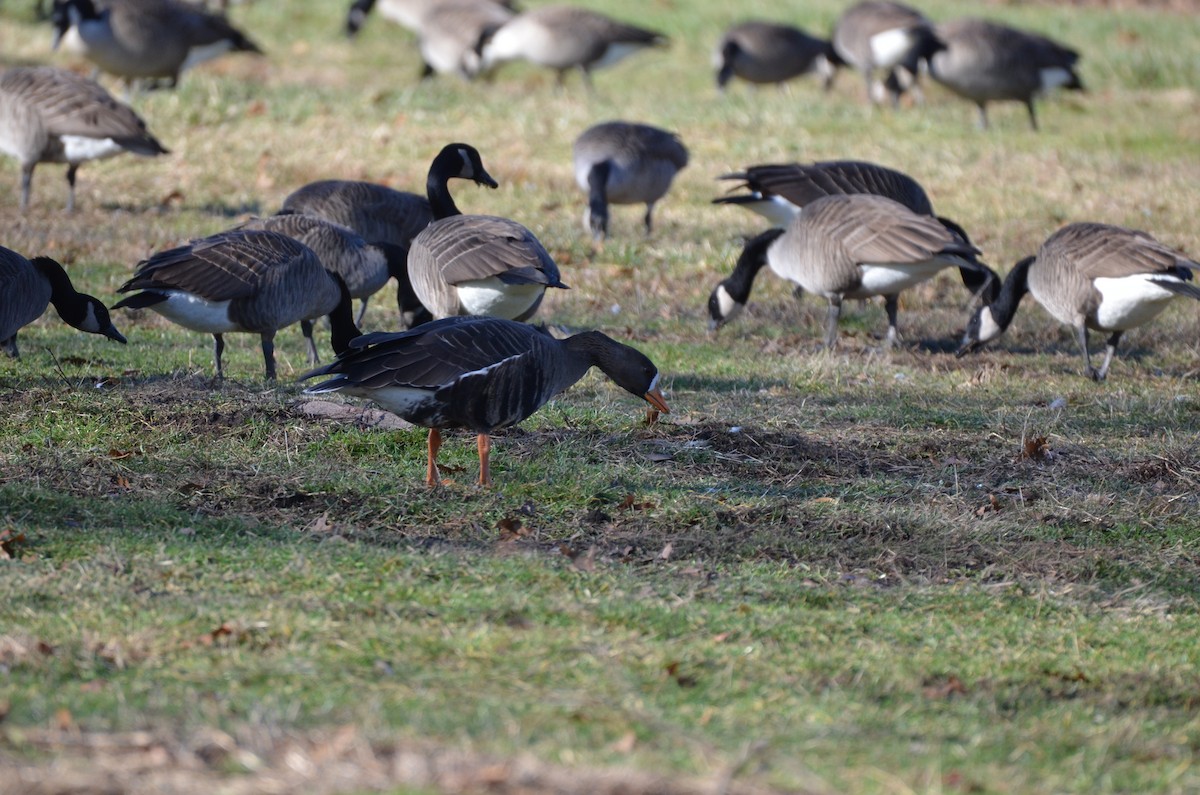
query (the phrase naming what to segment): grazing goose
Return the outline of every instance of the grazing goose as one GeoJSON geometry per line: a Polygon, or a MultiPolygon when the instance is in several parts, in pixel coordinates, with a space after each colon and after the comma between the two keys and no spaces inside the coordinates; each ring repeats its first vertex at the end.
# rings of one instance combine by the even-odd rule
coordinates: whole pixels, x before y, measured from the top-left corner
{"type": "MultiPolygon", "coordinates": [[[[785,230],[772,229],[748,241],[734,271],[755,273],[766,263],[777,274],[830,301],[824,342],[827,348],[835,346],[842,299],[884,296],[889,323],[886,342],[889,348],[897,341],[898,296],[901,291],[931,278],[947,266],[979,271],[981,281],[990,279],[990,271],[975,259],[979,251],[936,219],[916,213],[889,198],[867,194],[830,195],[813,201],[785,230]]],[[[710,302],[710,314],[721,295],[715,290],[710,302]]],[[[733,312],[726,307],[718,307],[726,320],[733,312]]]]}
{"type": "Polygon", "coordinates": [[[228,22],[223,15],[211,13],[182,0],[108,0],[100,7],[92,0],[55,0],[52,19],[55,29],[54,48],[64,41],[102,70],[123,79],[129,84],[138,79],[146,79],[155,85],[164,80],[167,87],[174,88],[184,70],[227,52],[236,51],[263,54],[259,47],[228,22]]]}
{"type": "Polygon", "coordinates": [[[213,334],[216,378],[223,378],[222,356],[225,332],[243,332],[260,334],[267,380],[276,379],[273,338],[278,330],[299,321],[309,344],[309,363],[318,361],[312,335],[312,320],[329,314],[332,346],[339,353],[347,349],[349,341],[360,334],[353,322],[352,301],[344,280],[324,268],[314,251],[288,236],[270,231],[231,230],[200,239],[178,248],[162,251],[139,263],[136,273],[118,292],[140,291],[116,303],[113,308],[150,309],[188,329],[213,334]]]}
{"type": "Polygon", "coordinates": [[[897,103],[901,92],[915,86],[921,60],[926,60],[942,45],[933,33],[931,22],[922,14],[909,6],[886,0],[864,0],[846,9],[836,22],[831,39],[835,65],[848,65],[860,72],[866,82],[868,99],[877,105],[887,90],[893,105],[897,103]],[[888,82],[877,84],[872,81],[876,69],[889,73],[888,82]]]}
{"type": "Polygon", "coordinates": [[[608,204],[646,203],[644,224],[647,235],[652,231],[652,214],[655,203],[668,191],[675,175],[688,164],[688,152],[676,134],[652,126],[620,121],[612,121],[591,126],[577,138],[573,147],[574,168],[577,184],[588,193],[589,201],[584,213],[584,225],[598,242],[606,238],[608,227],[608,204]]]}
{"type": "Polygon", "coordinates": [[[560,341],[541,328],[497,318],[457,317],[442,319],[406,332],[369,334],[354,341],[349,350],[332,363],[302,376],[302,380],[321,375],[335,376],[305,390],[308,395],[337,391],[371,400],[411,422],[429,428],[426,484],[438,485],[437,457],[443,428],[465,428],[475,432],[480,463],[479,485],[490,485],[490,433],[523,421],[556,395],[574,384],[596,365],[619,386],[650,403],[658,412],[670,412],[658,386],[659,374],[654,364],[643,354],[596,331],[581,333],[560,341]]]}
{"type": "Polygon", "coordinates": [[[1098,223],[1072,223],[1055,232],[1043,243],[1036,256],[1026,258],[1017,263],[1005,279],[998,298],[974,312],[957,355],[961,356],[1000,336],[1007,329],[1025,292],[1029,292],[1058,321],[1074,328],[1084,361],[1084,375],[1097,381],[1104,380],[1123,332],[1151,321],[1180,295],[1200,300],[1200,289],[1192,283],[1192,271],[1200,269],[1200,264],[1171,249],[1144,232],[1098,223]],[[1088,329],[1110,332],[1104,362],[1099,370],[1093,369],[1088,349],[1088,329]]]}
{"type": "Polygon", "coordinates": [[[578,68],[587,87],[591,88],[591,70],[614,64],[630,54],[645,47],[666,45],[668,39],[660,33],[631,25],[587,9],[566,5],[551,5],[530,10],[518,15],[479,42],[483,68],[487,72],[502,62],[521,59],[556,70],[559,86],[563,84],[567,70],[578,68]]]}
{"type": "Polygon", "coordinates": [[[754,84],[780,84],[799,76],[815,72],[822,77],[824,87],[828,89],[834,73],[831,45],[829,41],[814,37],[794,26],[763,21],[753,20],[734,25],[725,32],[718,43],[714,58],[717,88],[722,91],[734,76],[754,84]]]}
{"type": "MultiPolygon", "coordinates": [[[[440,5],[458,0],[377,0],[355,0],[349,8],[345,24],[346,34],[352,37],[358,33],[372,9],[378,6],[381,15],[388,20],[415,33],[420,33],[423,22],[428,14],[440,5]]],[[[511,10],[512,6],[511,0],[482,0],[511,10]]]]}
{"type": "MultiPolygon", "coordinates": [[[[389,260],[400,259],[406,263],[412,239],[434,219],[427,196],[396,190],[370,182],[341,180],[323,180],[310,183],[293,192],[284,200],[281,213],[293,213],[316,216],[352,229],[368,242],[389,250],[389,260]]],[[[413,291],[406,266],[393,272],[398,284],[397,300],[403,327],[409,328],[433,318],[413,291]]]]}
{"type": "Polygon", "coordinates": [[[419,47],[424,64],[423,78],[436,74],[452,74],[468,80],[474,77],[481,71],[480,55],[477,48],[479,42],[486,33],[499,27],[514,16],[513,12],[504,6],[491,0],[447,0],[438,4],[424,17],[419,32],[419,47]]]}
{"type": "Polygon", "coordinates": [[[428,198],[435,220],[414,238],[409,252],[408,271],[416,297],[437,319],[455,315],[485,315],[525,321],[537,311],[547,287],[565,288],[554,261],[532,232],[515,221],[491,216],[461,214],[446,187],[449,177],[466,178],[495,189],[498,185],[484,169],[478,151],[466,144],[454,143],[443,148],[431,166],[427,184],[428,198]]]}
{"type": "Polygon", "coordinates": [[[326,269],[342,277],[352,298],[361,299],[361,306],[355,320],[357,326],[362,324],[370,296],[377,292],[393,277],[400,279],[406,278],[407,249],[385,244],[369,244],[352,229],[316,216],[291,213],[283,213],[270,217],[253,219],[241,225],[240,229],[278,232],[299,241],[312,250],[326,269]]]}
{"type": "Polygon", "coordinates": [[[37,320],[52,303],[60,317],[71,326],[86,332],[100,334],[123,344],[127,341],[112,324],[108,311],[98,299],[76,291],[67,273],[59,263],[49,257],[36,257],[30,260],[9,249],[0,247],[0,344],[12,358],[19,358],[17,334],[20,329],[37,320]]]}
{"type": "Polygon", "coordinates": [[[955,93],[978,104],[980,128],[988,128],[986,105],[989,101],[1016,100],[1027,106],[1031,128],[1038,129],[1033,99],[1037,94],[1059,87],[1083,91],[1083,86],[1074,68],[1080,54],[1045,37],[980,19],[965,18],[938,25],[935,32],[946,47],[933,55],[929,62],[932,77],[955,93]]]}
{"type": "Polygon", "coordinates": [[[127,151],[146,156],[165,154],[167,150],[147,131],[145,123],[131,108],[115,99],[97,83],[66,70],[53,67],[15,67],[0,74],[0,150],[17,159],[21,167],[21,211],[27,210],[29,204],[33,171],[38,163],[66,163],[68,187],[67,211],[74,211],[76,174],[82,162],[114,156],[127,151]]]}

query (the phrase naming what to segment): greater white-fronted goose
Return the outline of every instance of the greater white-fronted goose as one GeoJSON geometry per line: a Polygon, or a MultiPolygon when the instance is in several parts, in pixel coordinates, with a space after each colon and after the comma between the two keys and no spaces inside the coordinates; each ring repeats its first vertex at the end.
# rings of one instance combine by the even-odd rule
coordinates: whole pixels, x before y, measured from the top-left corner
{"type": "Polygon", "coordinates": [[[1125,331],[1143,325],[1158,316],[1176,297],[1184,296],[1200,300],[1200,288],[1192,283],[1193,271],[1200,269],[1200,263],[1166,246],[1144,232],[1100,223],[1082,222],[1067,225],[1046,239],[1036,255],[1018,262],[1005,278],[998,298],[974,311],[958,355],[963,355],[1000,336],[1009,326],[1026,291],[1058,321],[1074,328],[1084,361],[1084,375],[1097,381],[1104,381],[1119,341],[1125,331]],[[1102,366],[1098,371],[1092,366],[1088,349],[1088,328],[1110,333],[1102,366]]]}
{"type": "Polygon", "coordinates": [[[821,77],[825,88],[829,87],[835,68],[831,59],[832,51],[830,41],[811,36],[795,26],[758,20],[750,20],[733,26],[726,30],[719,41],[714,55],[717,88],[722,91],[734,76],[753,84],[779,84],[803,75],[813,73],[821,77]]]}
{"type": "Polygon", "coordinates": [[[309,344],[309,363],[318,361],[312,335],[312,321],[327,314],[330,318],[332,348],[339,353],[347,349],[349,341],[360,334],[354,324],[350,294],[342,278],[324,268],[316,254],[306,246],[285,235],[269,231],[231,230],[193,241],[187,245],[160,252],[140,263],[133,277],[118,289],[123,293],[138,291],[115,304],[112,308],[149,309],[188,329],[213,334],[216,375],[223,379],[222,357],[225,332],[259,333],[261,340],[267,380],[276,378],[273,338],[278,330],[299,321],[309,344]]]}
{"type": "Polygon", "coordinates": [[[491,0],[447,0],[436,5],[424,18],[419,29],[419,49],[424,63],[423,78],[438,74],[455,75],[464,79],[473,79],[481,70],[481,58],[478,47],[480,41],[488,32],[498,28],[514,16],[513,12],[504,6],[491,0]]]}
{"type": "Polygon", "coordinates": [[[22,328],[38,319],[51,303],[66,323],[82,331],[103,335],[125,345],[126,340],[112,324],[109,313],[104,304],[92,296],[77,291],[63,267],[56,261],[47,257],[36,257],[31,260],[9,249],[0,246],[0,344],[12,358],[18,358],[17,333],[22,328]]]}
{"type": "Polygon", "coordinates": [[[123,79],[128,83],[142,79],[175,87],[183,70],[230,51],[262,54],[261,50],[222,15],[208,12],[193,4],[176,0],[106,0],[101,7],[92,0],[55,0],[52,16],[55,33],[54,48],[62,42],[92,62],[101,70],[123,79]]]}
{"type": "MultiPolygon", "coordinates": [[[[434,219],[427,196],[414,193],[399,191],[372,182],[341,180],[323,180],[310,183],[293,192],[284,200],[281,211],[316,216],[353,229],[369,243],[398,249],[389,253],[389,259],[402,259],[406,262],[412,239],[434,219]]],[[[398,286],[397,300],[403,327],[408,328],[433,318],[417,298],[405,267],[394,272],[398,286]]]]}
{"type": "Polygon", "coordinates": [[[390,278],[407,279],[406,270],[407,249],[389,245],[368,243],[353,229],[316,216],[293,213],[282,213],[271,217],[252,219],[238,228],[278,232],[297,240],[313,250],[325,268],[341,276],[353,298],[361,299],[361,306],[355,323],[361,326],[370,297],[383,288],[390,278]]]}
{"type": "Polygon", "coordinates": [[[675,175],[688,164],[688,152],[676,134],[649,125],[620,121],[611,121],[591,126],[574,141],[573,160],[577,185],[588,193],[588,203],[584,213],[584,227],[590,230],[596,242],[606,238],[608,227],[608,204],[646,204],[644,223],[646,234],[652,231],[652,214],[655,203],[668,191],[675,175]]]}
{"type": "Polygon", "coordinates": [[[564,288],[555,262],[531,231],[515,221],[491,216],[460,214],[446,185],[450,177],[460,177],[494,188],[499,186],[484,169],[478,151],[466,144],[448,144],[432,163],[427,182],[428,197],[435,220],[414,238],[409,252],[408,273],[416,296],[436,319],[457,315],[485,315],[523,321],[535,314],[547,287],[564,288]]]}
{"type": "Polygon", "coordinates": [[[485,38],[480,44],[483,68],[488,71],[500,63],[521,59],[555,70],[560,85],[564,82],[566,71],[579,68],[586,86],[591,87],[590,73],[594,69],[612,65],[634,52],[648,47],[665,45],[668,39],[663,34],[623,22],[591,10],[569,5],[551,5],[530,10],[519,14],[485,38]]]}
{"type": "Polygon", "coordinates": [[[796,283],[806,291],[827,298],[829,305],[825,339],[826,348],[835,346],[842,299],[884,296],[889,325],[885,343],[890,347],[897,339],[897,313],[899,292],[929,279],[947,266],[978,271],[981,278],[989,278],[990,271],[975,259],[978,250],[933,217],[916,213],[891,199],[869,194],[831,195],[812,202],[785,230],[772,229],[747,242],[736,270],[759,270],[765,263],[778,275],[796,283]]]}
{"type": "Polygon", "coordinates": [[[21,210],[26,210],[29,204],[33,171],[38,163],[66,163],[69,188],[67,210],[74,210],[76,174],[81,163],[127,152],[148,156],[164,154],[168,151],[148,132],[145,123],[131,108],[115,99],[97,83],[67,70],[47,67],[12,67],[0,75],[0,150],[17,159],[21,168],[21,210]]]}
{"type": "Polygon", "coordinates": [[[337,391],[371,400],[412,423],[429,428],[426,482],[431,487],[439,483],[436,460],[443,428],[466,428],[476,433],[480,465],[479,484],[490,485],[490,433],[523,421],[556,395],[573,385],[593,366],[598,367],[619,386],[650,403],[657,412],[670,412],[658,385],[658,369],[645,355],[596,331],[584,332],[559,341],[541,328],[497,318],[457,317],[438,320],[406,332],[370,334],[359,338],[337,360],[302,377],[334,376],[305,390],[309,395],[337,391]]]}
{"type": "Polygon", "coordinates": [[[934,34],[932,23],[920,12],[906,5],[888,0],[864,0],[847,8],[835,23],[831,40],[836,65],[848,65],[863,74],[869,100],[877,104],[887,95],[896,103],[904,90],[915,87],[921,61],[926,60],[942,45],[934,34]],[[887,82],[874,82],[876,69],[888,73],[887,82]]]}
{"type": "Polygon", "coordinates": [[[1038,127],[1034,105],[1034,96],[1058,87],[1083,91],[1083,85],[1074,69],[1079,57],[1077,52],[1043,36],[977,18],[965,18],[939,24],[935,32],[945,48],[933,54],[929,61],[931,77],[955,93],[975,103],[979,110],[979,125],[986,130],[988,125],[986,106],[989,101],[1020,100],[1026,105],[1031,126],[1036,131],[1038,127]]]}

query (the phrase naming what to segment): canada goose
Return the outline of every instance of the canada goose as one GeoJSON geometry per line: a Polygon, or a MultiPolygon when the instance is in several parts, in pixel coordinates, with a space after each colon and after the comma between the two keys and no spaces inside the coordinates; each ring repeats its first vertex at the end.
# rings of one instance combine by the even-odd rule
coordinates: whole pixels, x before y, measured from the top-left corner
{"type": "Polygon", "coordinates": [[[846,9],[835,23],[831,39],[835,65],[848,65],[860,72],[866,82],[868,99],[878,105],[886,88],[893,104],[897,103],[901,92],[916,85],[920,61],[925,60],[942,45],[932,31],[932,24],[924,15],[909,6],[886,0],[864,0],[846,9]],[[887,83],[873,83],[873,73],[878,69],[890,74],[887,83]]]}
{"type": "Polygon", "coordinates": [[[145,124],[131,108],[115,99],[97,83],[66,70],[53,67],[17,67],[6,70],[0,78],[0,150],[17,159],[21,166],[21,211],[28,209],[33,171],[38,163],[67,163],[66,174],[69,188],[67,210],[74,211],[76,173],[81,164],[90,160],[111,157],[126,151],[148,157],[168,152],[147,130],[145,124]]]}
{"type": "Polygon", "coordinates": [[[535,313],[547,287],[565,288],[553,259],[530,230],[512,220],[490,216],[461,214],[446,187],[449,177],[466,178],[495,189],[498,185],[484,169],[478,151],[466,144],[447,144],[431,164],[427,184],[428,196],[435,220],[414,238],[408,256],[408,271],[415,294],[436,319],[456,315],[485,315],[525,321],[535,313]]]}
{"type": "Polygon", "coordinates": [[[12,358],[19,358],[17,336],[18,330],[38,319],[52,303],[60,317],[71,326],[86,332],[100,334],[123,344],[127,341],[112,324],[108,311],[97,298],[76,291],[67,273],[59,263],[49,257],[36,257],[30,260],[7,248],[0,247],[0,344],[12,358]]]}
{"type": "Polygon", "coordinates": [[[448,0],[438,4],[424,17],[419,30],[419,47],[424,64],[423,78],[436,74],[452,74],[468,80],[474,77],[481,71],[480,56],[477,45],[486,32],[498,28],[514,16],[513,12],[504,6],[491,0],[448,0]]]}
{"type": "Polygon", "coordinates": [[[490,485],[490,433],[523,421],[559,393],[576,383],[594,365],[621,387],[651,404],[658,412],[670,412],[658,385],[659,375],[656,366],[641,353],[594,330],[558,341],[543,329],[499,318],[457,317],[438,320],[407,332],[370,334],[356,340],[333,363],[302,376],[302,380],[321,375],[335,376],[304,390],[308,395],[337,391],[371,400],[411,422],[429,428],[426,484],[432,487],[439,483],[436,460],[443,428],[466,428],[476,433],[481,485],[490,485]]]}
{"type": "MultiPolygon", "coordinates": [[[[389,254],[389,258],[403,257],[406,263],[412,239],[434,219],[427,196],[396,190],[370,182],[342,180],[323,180],[310,183],[296,190],[284,200],[281,212],[317,216],[352,229],[369,243],[401,250],[389,254]]],[[[408,328],[433,318],[416,297],[406,267],[394,272],[398,286],[397,300],[403,326],[408,328]]]]}
{"type": "MultiPolygon", "coordinates": [[[[936,275],[942,269],[949,267],[979,271],[981,280],[990,278],[990,270],[974,259],[979,251],[936,219],[916,213],[889,198],[868,194],[830,195],[813,201],[785,230],[772,229],[748,241],[734,271],[755,273],[766,263],[777,274],[830,301],[824,342],[827,348],[835,346],[842,299],[884,296],[889,323],[886,342],[889,348],[897,341],[898,293],[936,275]]],[[[720,299],[719,286],[710,299],[710,314],[720,299]]],[[[717,307],[726,320],[732,313],[729,307],[717,307]]]]}
{"type": "Polygon", "coordinates": [[[718,43],[713,60],[717,68],[716,81],[718,89],[723,91],[728,82],[735,76],[754,84],[782,83],[804,74],[815,73],[822,77],[824,87],[828,88],[834,72],[830,41],[817,38],[794,26],[755,20],[737,24],[725,31],[718,43]]]}
{"type": "MultiPolygon", "coordinates": [[[[381,15],[388,20],[415,33],[419,33],[426,16],[438,6],[455,0],[377,0],[355,0],[349,8],[345,24],[346,34],[352,37],[358,33],[372,9],[378,6],[381,15]]],[[[511,10],[513,5],[511,0],[483,0],[487,2],[511,10]]]]}
{"type": "Polygon", "coordinates": [[[1074,328],[1084,361],[1084,375],[1097,381],[1104,380],[1123,332],[1151,321],[1180,295],[1200,300],[1200,288],[1191,283],[1193,270],[1200,269],[1199,263],[1164,245],[1145,232],[1099,223],[1071,223],[1048,237],[1036,255],[1019,261],[1005,278],[998,298],[974,311],[957,355],[961,356],[1000,336],[1008,328],[1026,291],[1058,321],[1074,328]],[[1088,347],[1088,329],[1110,332],[1104,361],[1099,371],[1092,367],[1088,347]]]}
{"type": "Polygon", "coordinates": [[[312,250],[290,237],[271,231],[229,230],[159,253],[140,263],[133,277],[117,290],[122,293],[139,291],[115,304],[112,308],[149,309],[188,329],[213,334],[216,378],[223,378],[222,356],[225,332],[244,332],[260,334],[267,380],[276,379],[273,338],[278,330],[299,321],[309,344],[309,363],[316,362],[316,349],[312,339],[312,321],[324,315],[330,316],[332,348],[340,354],[359,333],[354,324],[350,294],[342,278],[326,270],[312,250]]]}
{"type": "Polygon", "coordinates": [[[1080,54],[1045,37],[980,19],[965,18],[937,25],[935,33],[946,47],[932,55],[929,62],[931,76],[955,93],[976,103],[979,109],[979,125],[988,128],[986,105],[989,101],[1016,100],[1024,103],[1028,111],[1031,127],[1038,130],[1033,100],[1037,94],[1059,87],[1083,91],[1083,86],[1074,68],[1080,54]]]}
{"type": "Polygon", "coordinates": [[[556,70],[559,85],[563,84],[567,70],[578,68],[587,87],[591,88],[590,70],[614,64],[630,54],[645,47],[666,45],[668,39],[662,34],[626,23],[587,9],[566,5],[552,5],[533,9],[517,15],[479,42],[483,69],[487,71],[506,61],[521,59],[556,70]]]}
{"type": "Polygon", "coordinates": [[[621,121],[612,121],[591,126],[574,141],[573,156],[576,181],[580,188],[588,192],[589,202],[584,212],[584,227],[590,230],[595,241],[603,241],[608,231],[608,204],[646,203],[644,224],[647,235],[652,231],[652,214],[655,203],[668,191],[675,175],[688,164],[688,152],[676,134],[652,126],[621,121]]]}
{"type": "Polygon", "coordinates": [[[223,15],[210,13],[189,3],[178,0],[108,0],[100,7],[92,0],[55,0],[52,18],[55,29],[54,48],[70,35],[71,46],[102,70],[125,80],[127,84],[143,78],[153,82],[164,81],[167,87],[175,87],[182,71],[226,52],[237,51],[262,54],[258,46],[232,25],[223,15]]]}
{"type": "Polygon", "coordinates": [[[241,225],[240,229],[273,231],[295,239],[312,249],[326,269],[338,274],[344,280],[352,298],[361,298],[361,306],[354,322],[361,326],[370,296],[379,291],[390,278],[406,279],[407,248],[384,244],[368,244],[355,230],[316,216],[292,213],[282,213],[271,217],[253,219],[241,225]]]}

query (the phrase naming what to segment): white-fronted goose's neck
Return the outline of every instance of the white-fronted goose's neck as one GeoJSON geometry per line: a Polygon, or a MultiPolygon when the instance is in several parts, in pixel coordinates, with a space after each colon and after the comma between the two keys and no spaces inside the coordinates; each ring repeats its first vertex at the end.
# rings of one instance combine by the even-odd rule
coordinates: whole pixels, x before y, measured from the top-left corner
{"type": "MultiPolygon", "coordinates": [[[[341,180],[323,180],[310,183],[293,192],[284,200],[281,212],[313,215],[353,229],[369,243],[383,247],[388,253],[389,261],[406,262],[412,239],[434,219],[427,195],[399,191],[370,182],[341,180]]],[[[433,318],[413,292],[406,267],[393,270],[398,285],[397,300],[403,327],[408,328],[433,318]]]]}
{"type": "Polygon", "coordinates": [[[106,307],[98,299],[76,290],[64,268],[56,261],[47,257],[36,257],[30,260],[9,249],[0,247],[0,344],[12,358],[18,358],[17,332],[40,317],[51,303],[63,321],[82,331],[103,335],[125,345],[126,340],[113,325],[106,307]]]}
{"type": "Polygon", "coordinates": [[[829,302],[825,339],[826,348],[835,346],[842,299],[885,296],[889,324],[886,342],[892,346],[898,337],[896,317],[899,293],[934,276],[946,267],[986,270],[975,258],[979,250],[959,238],[935,218],[915,213],[896,201],[867,193],[823,197],[809,204],[787,229],[773,238],[761,236],[749,242],[775,273],[800,285],[805,291],[825,297],[829,302]]]}
{"type": "Polygon", "coordinates": [[[444,73],[465,79],[473,79],[482,69],[479,41],[512,18],[515,14],[506,7],[491,0],[445,0],[436,5],[423,19],[419,32],[419,48],[423,61],[422,78],[444,73]]]}
{"type": "Polygon", "coordinates": [[[226,52],[234,51],[261,54],[261,50],[221,14],[210,13],[192,4],[178,0],[109,0],[100,7],[92,0],[55,0],[52,18],[55,30],[55,47],[65,40],[100,69],[129,82],[140,79],[165,82],[167,87],[175,87],[182,71],[226,52]]]}
{"type": "Polygon", "coordinates": [[[916,86],[920,62],[927,59],[942,46],[933,32],[932,23],[920,12],[906,5],[886,0],[864,0],[846,9],[836,22],[831,38],[835,65],[847,65],[859,71],[864,76],[869,100],[877,104],[887,93],[895,105],[903,91],[916,86]],[[876,69],[889,73],[887,83],[875,83],[874,76],[876,69]]]}
{"type": "Polygon", "coordinates": [[[428,176],[428,196],[435,220],[413,240],[408,259],[408,272],[415,294],[436,319],[456,315],[485,315],[525,321],[537,311],[547,287],[565,288],[553,259],[530,230],[515,221],[491,216],[460,214],[446,186],[450,177],[459,177],[495,188],[497,184],[484,169],[476,149],[465,144],[449,144],[434,160],[428,176]]]}
{"type": "Polygon", "coordinates": [[[53,67],[17,67],[6,70],[0,77],[0,150],[17,159],[21,168],[21,210],[28,209],[33,171],[38,163],[67,163],[68,211],[74,210],[76,173],[81,164],[90,160],[111,157],[126,151],[147,156],[164,154],[168,151],[148,132],[144,122],[131,108],[115,99],[97,83],[66,70],[53,67]]]}
{"type": "Polygon", "coordinates": [[[309,362],[318,361],[312,335],[312,321],[327,314],[330,318],[332,348],[342,352],[359,333],[354,324],[350,293],[341,277],[325,269],[316,254],[302,243],[274,231],[230,230],[158,253],[140,263],[133,277],[118,290],[136,293],[116,303],[113,308],[150,308],[180,326],[214,335],[214,355],[217,378],[223,377],[222,357],[225,332],[259,333],[261,340],[267,379],[276,378],[273,338],[278,330],[299,321],[309,344],[309,362]]]}
{"type": "Polygon", "coordinates": [[[733,26],[726,30],[719,41],[714,56],[717,88],[722,91],[734,76],[754,84],[782,83],[805,74],[814,73],[822,77],[824,86],[828,88],[834,72],[831,44],[828,40],[817,38],[794,26],[757,20],[751,20],[733,26]]]}
{"type": "Polygon", "coordinates": [[[1022,259],[1008,274],[996,300],[974,311],[958,354],[962,355],[1001,335],[1009,327],[1022,297],[1028,291],[1058,321],[1074,328],[1084,361],[1084,374],[1097,381],[1104,380],[1123,332],[1154,320],[1178,295],[1200,300],[1200,288],[1193,283],[1193,272],[1200,268],[1200,263],[1166,246],[1144,232],[1105,224],[1085,222],[1069,224],[1051,235],[1040,248],[1036,256],[1022,259]],[[1088,349],[1088,328],[1110,333],[1103,363],[1099,371],[1092,366],[1088,349]]]}
{"type": "Polygon", "coordinates": [[[371,400],[411,422],[430,428],[426,482],[431,486],[438,484],[436,459],[443,428],[466,428],[478,434],[481,486],[491,483],[489,461],[490,433],[523,421],[556,395],[573,385],[593,366],[598,367],[619,386],[651,404],[657,411],[670,412],[658,387],[659,374],[653,363],[637,350],[593,330],[559,341],[540,328],[500,318],[445,318],[403,333],[366,335],[352,342],[351,349],[332,363],[301,377],[334,376],[306,390],[310,394],[338,391],[371,400]]]}
{"type": "Polygon", "coordinates": [[[1078,53],[1046,37],[980,19],[965,18],[937,25],[936,33],[945,46],[929,59],[931,76],[957,94],[975,103],[979,110],[979,125],[988,128],[986,106],[989,101],[1018,100],[1026,105],[1031,127],[1037,129],[1034,96],[1057,87],[1082,91],[1083,85],[1075,71],[1078,53]]]}
{"type": "Polygon", "coordinates": [[[353,229],[316,216],[292,213],[283,213],[271,217],[252,219],[239,228],[278,232],[299,241],[313,250],[325,268],[341,276],[353,298],[361,299],[361,307],[355,322],[361,326],[369,298],[384,286],[391,277],[406,279],[407,249],[389,245],[368,243],[353,229]]]}
{"type": "Polygon", "coordinates": [[[611,121],[591,126],[574,141],[573,158],[577,185],[588,193],[589,201],[584,214],[584,225],[598,242],[603,240],[608,231],[608,204],[643,203],[647,206],[643,224],[648,235],[652,229],[653,206],[668,191],[675,175],[688,164],[688,151],[676,134],[649,125],[620,121],[611,121]]]}
{"type": "Polygon", "coordinates": [[[483,68],[487,70],[503,62],[521,59],[555,70],[561,86],[568,70],[579,69],[586,85],[590,88],[590,72],[594,69],[612,65],[634,52],[647,47],[666,45],[667,39],[663,34],[623,22],[591,10],[569,5],[551,5],[530,10],[518,15],[479,42],[483,68]]]}

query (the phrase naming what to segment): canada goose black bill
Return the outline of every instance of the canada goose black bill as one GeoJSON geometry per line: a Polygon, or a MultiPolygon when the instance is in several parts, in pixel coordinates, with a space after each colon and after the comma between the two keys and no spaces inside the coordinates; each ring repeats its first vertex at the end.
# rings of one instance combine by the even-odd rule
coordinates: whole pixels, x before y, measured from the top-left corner
{"type": "Polygon", "coordinates": [[[64,322],[84,332],[102,335],[125,345],[127,341],[113,325],[108,311],[98,299],[76,290],[64,268],[56,261],[47,257],[36,257],[30,260],[9,249],[0,247],[0,344],[12,358],[19,358],[17,335],[19,330],[38,319],[51,303],[64,322]]]}
{"type": "Polygon", "coordinates": [[[438,320],[409,331],[390,334],[377,333],[360,337],[332,363],[302,376],[301,380],[327,375],[334,376],[305,390],[306,394],[337,392],[369,399],[410,422],[429,428],[426,482],[431,488],[440,482],[436,461],[443,428],[466,428],[476,433],[480,466],[479,485],[490,486],[490,433],[523,421],[559,393],[573,385],[594,365],[618,385],[664,414],[670,412],[658,385],[659,371],[645,355],[598,332],[585,332],[559,341],[541,328],[497,318],[456,317],[438,320]]]}

